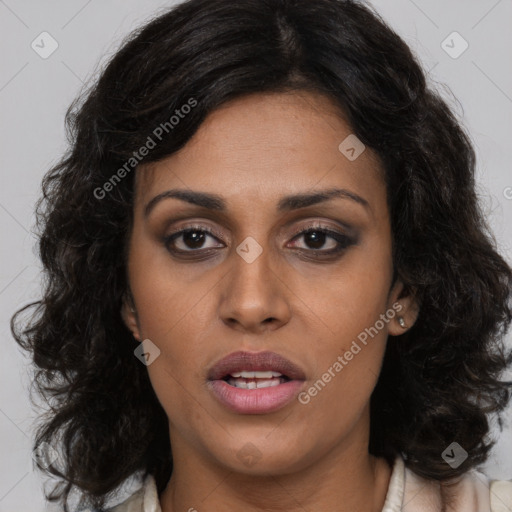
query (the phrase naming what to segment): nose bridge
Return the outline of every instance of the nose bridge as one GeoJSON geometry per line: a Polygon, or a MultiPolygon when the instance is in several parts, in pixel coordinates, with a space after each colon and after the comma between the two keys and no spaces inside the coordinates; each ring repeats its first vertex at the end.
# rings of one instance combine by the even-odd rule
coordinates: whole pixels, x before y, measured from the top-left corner
{"type": "Polygon", "coordinates": [[[255,329],[271,320],[275,323],[282,323],[288,320],[289,310],[286,298],[276,268],[272,268],[275,261],[271,247],[265,242],[259,243],[255,238],[248,236],[237,246],[235,251],[230,255],[230,271],[224,283],[224,290],[221,308],[221,315],[224,321],[232,324],[235,323],[248,329],[255,329]]]}
{"type": "Polygon", "coordinates": [[[271,266],[271,250],[266,243],[261,244],[254,238],[250,236],[244,239],[236,248],[236,255],[233,255],[232,280],[233,291],[237,293],[239,299],[242,299],[261,303],[269,298],[272,293],[272,282],[275,275],[272,271],[271,266]]]}

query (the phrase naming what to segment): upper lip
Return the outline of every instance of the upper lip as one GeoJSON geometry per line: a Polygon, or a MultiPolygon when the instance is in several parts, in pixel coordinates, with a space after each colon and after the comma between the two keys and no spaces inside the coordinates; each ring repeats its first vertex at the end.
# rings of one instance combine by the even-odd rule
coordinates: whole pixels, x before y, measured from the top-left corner
{"type": "Polygon", "coordinates": [[[301,368],[283,356],[271,351],[255,352],[238,351],[228,355],[220,360],[212,366],[208,374],[208,380],[219,380],[234,372],[239,372],[244,370],[253,371],[273,371],[278,372],[292,380],[305,380],[305,374],[301,368]]]}

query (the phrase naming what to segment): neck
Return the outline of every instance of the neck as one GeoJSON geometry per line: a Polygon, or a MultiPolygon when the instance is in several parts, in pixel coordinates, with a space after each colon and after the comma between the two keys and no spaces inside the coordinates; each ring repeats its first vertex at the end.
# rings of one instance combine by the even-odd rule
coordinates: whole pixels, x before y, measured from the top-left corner
{"type": "Polygon", "coordinates": [[[367,445],[353,443],[345,447],[341,445],[332,449],[329,453],[300,470],[277,475],[260,473],[256,474],[241,473],[220,466],[191,449],[173,451],[174,469],[168,485],[160,497],[162,512],[193,511],[202,512],[223,512],[228,509],[249,512],[296,512],[330,510],[341,512],[382,512],[392,470],[384,459],[374,457],[367,452],[367,445]]]}

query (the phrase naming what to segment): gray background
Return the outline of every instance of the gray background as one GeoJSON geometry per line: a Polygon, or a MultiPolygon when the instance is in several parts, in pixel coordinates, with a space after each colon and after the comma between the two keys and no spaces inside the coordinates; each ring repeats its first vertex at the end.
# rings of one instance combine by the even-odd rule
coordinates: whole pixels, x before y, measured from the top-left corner
{"type": "MultiPolygon", "coordinates": [[[[43,173],[56,161],[66,146],[63,121],[66,109],[88,79],[95,75],[101,64],[115,51],[123,37],[142,22],[173,3],[160,0],[46,0],[0,0],[0,37],[2,41],[0,77],[0,137],[2,144],[0,170],[0,219],[1,241],[0,290],[0,327],[2,350],[0,367],[0,512],[22,511],[27,512],[42,511],[45,507],[42,492],[43,479],[33,467],[30,437],[35,413],[28,399],[30,381],[28,363],[10,336],[9,318],[16,308],[38,297],[39,264],[34,254],[33,207],[38,196],[43,173]],[[58,42],[58,49],[45,60],[30,45],[34,41],[42,46],[40,35],[45,30],[58,42]]],[[[512,41],[512,0],[374,0],[373,5],[420,57],[433,85],[447,98],[471,134],[477,151],[479,191],[488,217],[502,251],[510,262],[512,235],[512,174],[509,169],[512,156],[512,74],[510,69],[512,41]],[[458,55],[465,46],[464,39],[469,46],[465,52],[458,55]],[[451,35],[456,30],[463,38],[451,35]]],[[[506,418],[508,424],[485,468],[490,477],[512,479],[512,407],[506,418]]],[[[51,48],[49,39],[45,39],[44,50],[51,48]]]]}

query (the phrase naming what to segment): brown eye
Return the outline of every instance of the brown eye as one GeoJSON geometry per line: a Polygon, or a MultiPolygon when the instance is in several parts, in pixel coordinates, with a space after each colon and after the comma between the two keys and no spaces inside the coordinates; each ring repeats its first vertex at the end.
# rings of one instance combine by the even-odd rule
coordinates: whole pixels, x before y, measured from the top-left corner
{"type": "Polygon", "coordinates": [[[302,234],[305,243],[309,248],[318,250],[323,248],[326,249],[331,249],[336,247],[336,240],[333,239],[333,237],[329,237],[325,231],[317,230],[311,230],[302,234]],[[324,247],[329,238],[331,239],[330,247],[324,247]]]}
{"type": "Polygon", "coordinates": [[[313,227],[305,230],[297,234],[292,240],[296,240],[303,239],[305,247],[301,247],[293,246],[300,250],[318,253],[328,255],[340,252],[356,242],[349,237],[341,233],[323,228],[313,227]]]}
{"type": "Polygon", "coordinates": [[[207,244],[208,240],[217,240],[217,238],[210,230],[203,227],[190,227],[176,232],[164,238],[165,245],[170,252],[182,253],[187,252],[197,252],[200,250],[207,250],[224,246],[222,243],[220,246],[212,243],[207,244]]]}

